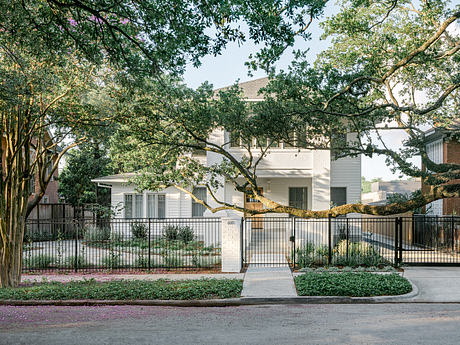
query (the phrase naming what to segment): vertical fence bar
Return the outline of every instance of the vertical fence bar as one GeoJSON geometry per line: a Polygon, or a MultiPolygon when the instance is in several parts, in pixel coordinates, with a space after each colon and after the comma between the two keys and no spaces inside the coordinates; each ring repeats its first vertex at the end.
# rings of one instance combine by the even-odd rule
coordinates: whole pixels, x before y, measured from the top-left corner
{"type": "Polygon", "coordinates": [[[394,232],[394,265],[397,266],[398,266],[398,254],[399,250],[398,245],[398,219],[399,218],[395,217],[394,232]]]}
{"type": "Polygon", "coordinates": [[[332,216],[330,213],[328,216],[328,264],[330,265],[332,261],[332,216]]]}
{"type": "Polygon", "coordinates": [[[151,218],[149,218],[148,221],[148,269],[150,272],[151,266],[151,218]]]}
{"type": "Polygon", "coordinates": [[[241,268],[243,268],[244,262],[244,237],[243,239],[244,233],[244,217],[241,217],[240,226],[240,252],[241,268]]]}
{"type": "Polygon", "coordinates": [[[347,215],[346,222],[346,257],[348,263],[349,255],[349,219],[347,215]]]}
{"type": "Polygon", "coordinates": [[[78,232],[78,228],[79,228],[78,224],[78,220],[74,219],[75,229],[74,227],[75,237],[75,241],[74,262],[74,269],[76,273],[78,270],[78,232]]]}
{"type": "Polygon", "coordinates": [[[296,219],[297,218],[293,217],[293,238],[291,250],[292,254],[293,266],[294,269],[296,266],[296,257],[295,259],[296,253],[296,219]]]}
{"type": "Polygon", "coordinates": [[[403,224],[403,218],[401,217],[399,217],[399,254],[399,264],[401,264],[403,260],[403,239],[402,232],[403,224]]]}
{"type": "Polygon", "coordinates": [[[452,241],[451,245],[452,253],[455,250],[454,245],[454,217],[455,216],[451,215],[451,243],[452,241]]]}

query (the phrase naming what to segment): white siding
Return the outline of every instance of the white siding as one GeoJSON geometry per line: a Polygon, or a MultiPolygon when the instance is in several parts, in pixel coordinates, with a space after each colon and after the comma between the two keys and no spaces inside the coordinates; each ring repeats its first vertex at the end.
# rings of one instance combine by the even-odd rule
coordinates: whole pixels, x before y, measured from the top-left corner
{"type": "Polygon", "coordinates": [[[351,157],[341,158],[337,160],[331,160],[331,187],[347,187],[347,203],[356,203],[361,201],[361,157],[359,156],[357,157],[351,157]]]}
{"type": "MultiPolygon", "coordinates": [[[[180,194],[185,194],[174,188],[170,187],[157,193],[166,195],[166,218],[170,218],[191,217],[191,202],[190,197],[187,198],[182,195],[182,199],[180,194]]],[[[113,183],[111,195],[112,195],[112,208],[118,211],[115,216],[117,218],[124,218],[124,194],[133,194],[137,193],[132,185],[128,185],[119,183],[113,183]]],[[[144,193],[144,205],[143,218],[147,217],[147,194],[152,192],[146,191],[144,193]]]]}

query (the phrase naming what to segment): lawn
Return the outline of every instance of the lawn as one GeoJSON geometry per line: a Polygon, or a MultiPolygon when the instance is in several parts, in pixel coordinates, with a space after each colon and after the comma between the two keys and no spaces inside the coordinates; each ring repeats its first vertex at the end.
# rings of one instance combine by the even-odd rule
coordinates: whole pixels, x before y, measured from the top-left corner
{"type": "Polygon", "coordinates": [[[297,290],[299,296],[339,296],[362,297],[393,295],[399,295],[408,293],[413,290],[410,282],[405,278],[397,274],[377,274],[365,272],[357,273],[346,272],[342,273],[328,273],[330,272],[319,273],[309,272],[294,278],[295,283],[297,290]]]}
{"type": "Polygon", "coordinates": [[[26,286],[22,286],[17,288],[0,288],[0,300],[10,299],[17,300],[67,300],[72,299],[76,300],[83,299],[108,300],[185,300],[216,299],[240,297],[242,286],[242,281],[234,279],[211,279],[189,280],[172,281],[164,280],[149,281],[135,280],[121,280],[106,282],[98,282],[93,279],[82,281],[77,281],[66,283],[52,282],[38,283],[26,286]]]}

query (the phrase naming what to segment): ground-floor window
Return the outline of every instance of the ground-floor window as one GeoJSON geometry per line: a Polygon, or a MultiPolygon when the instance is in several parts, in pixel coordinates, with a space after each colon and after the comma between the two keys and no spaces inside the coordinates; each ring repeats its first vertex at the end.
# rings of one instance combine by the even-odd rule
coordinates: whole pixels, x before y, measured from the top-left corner
{"type": "MultiPolygon", "coordinates": [[[[144,218],[144,194],[124,194],[124,218],[144,218]]],[[[166,214],[166,202],[164,194],[147,194],[146,203],[147,201],[147,213],[145,216],[149,218],[165,218],[166,214]]]]}
{"type": "Polygon", "coordinates": [[[147,217],[150,218],[165,218],[166,216],[166,202],[165,195],[163,194],[148,194],[147,197],[147,217]]]}
{"type": "Polygon", "coordinates": [[[347,204],[347,192],[346,187],[331,187],[330,191],[331,203],[333,207],[339,206],[347,204]]]}
{"type": "Polygon", "coordinates": [[[308,193],[307,195],[308,188],[306,187],[289,187],[289,206],[301,209],[307,209],[308,203],[308,193]]]}

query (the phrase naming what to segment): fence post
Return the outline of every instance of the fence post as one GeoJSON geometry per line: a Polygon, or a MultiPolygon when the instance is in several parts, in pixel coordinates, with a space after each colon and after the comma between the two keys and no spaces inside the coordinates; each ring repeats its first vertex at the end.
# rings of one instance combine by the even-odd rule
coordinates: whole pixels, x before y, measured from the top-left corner
{"type": "Polygon", "coordinates": [[[293,267],[295,270],[296,264],[296,217],[293,217],[293,239],[292,243],[293,241],[292,247],[293,245],[292,253],[293,267]]]}
{"type": "Polygon", "coordinates": [[[74,262],[74,269],[77,274],[78,268],[78,240],[79,224],[78,219],[75,219],[74,217],[75,231],[75,243],[74,262]]]}
{"type": "Polygon", "coordinates": [[[452,240],[452,244],[451,246],[453,252],[455,250],[454,243],[454,227],[455,229],[454,222],[454,217],[452,213],[451,218],[451,227],[452,237],[451,235],[452,240]]]}
{"type": "Polygon", "coordinates": [[[347,214],[346,223],[346,256],[348,262],[349,254],[349,219],[347,214]]]}
{"type": "Polygon", "coordinates": [[[398,235],[399,237],[398,230],[398,217],[395,217],[394,237],[394,262],[395,266],[398,266],[398,254],[399,250],[398,243],[398,235]]]}
{"type": "Polygon", "coordinates": [[[244,217],[241,217],[240,228],[240,248],[241,266],[243,269],[244,265],[244,251],[245,249],[243,243],[244,245],[244,237],[243,239],[244,233],[244,217]]]}
{"type": "Polygon", "coordinates": [[[149,218],[148,225],[148,269],[150,272],[151,266],[151,218],[149,218]]]}
{"type": "Polygon", "coordinates": [[[328,216],[328,264],[330,265],[332,261],[332,216],[330,213],[328,216]]]}
{"type": "Polygon", "coordinates": [[[401,217],[399,217],[399,254],[399,264],[401,264],[403,260],[403,253],[402,255],[403,247],[403,238],[402,234],[403,222],[403,218],[401,217]]]}

